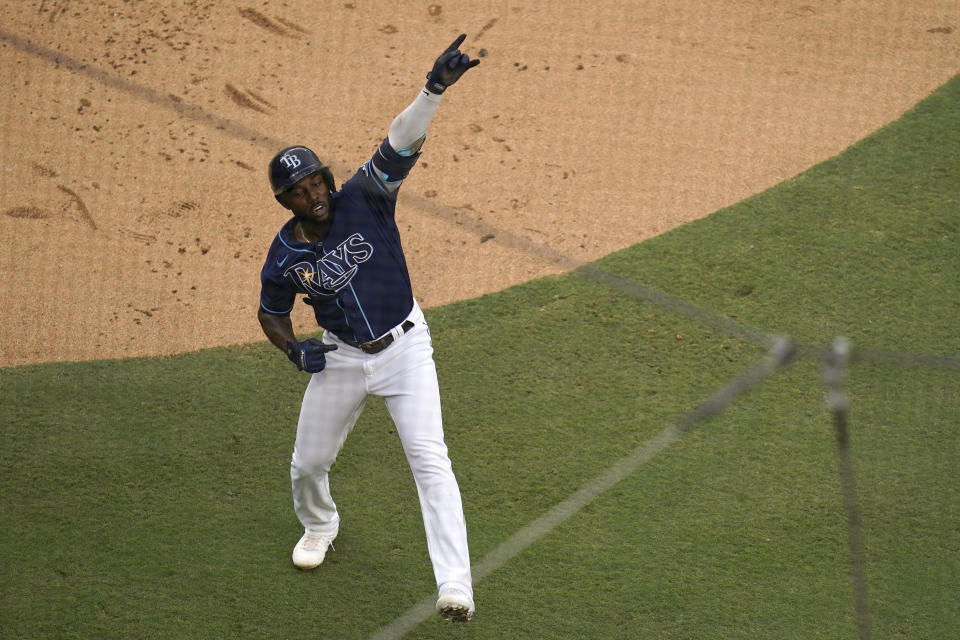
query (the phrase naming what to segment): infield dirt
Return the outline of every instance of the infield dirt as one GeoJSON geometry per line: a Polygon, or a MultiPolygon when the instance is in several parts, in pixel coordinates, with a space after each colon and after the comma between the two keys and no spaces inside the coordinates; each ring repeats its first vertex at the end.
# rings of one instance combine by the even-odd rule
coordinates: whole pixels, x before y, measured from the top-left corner
{"type": "MultiPolygon", "coordinates": [[[[402,188],[398,216],[417,297],[425,308],[471,297],[575,266],[694,220],[782,181],[835,154],[897,117],[960,70],[960,9],[954,1],[918,0],[771,2],[724,0],[709,3],[553,2],[406,3],[368,2],[84,2],[49,0],[18,4],[0,27],[0,64],[4,79],[0,174],[0,365],[166,354],[263,339],[256,316],[262,257],[286,215],[269,193],[265,164],[283,145],[304,144],[319,152],[342,182],[371,155],[393,118],[416,94],[435,57],[461,32],[469,34],[462,50],[483,61],[444,96],[419,164],[402,188]]],[[[315,331],[309,309],[300,304],[294,318],[299,331],[315,331]]]]}

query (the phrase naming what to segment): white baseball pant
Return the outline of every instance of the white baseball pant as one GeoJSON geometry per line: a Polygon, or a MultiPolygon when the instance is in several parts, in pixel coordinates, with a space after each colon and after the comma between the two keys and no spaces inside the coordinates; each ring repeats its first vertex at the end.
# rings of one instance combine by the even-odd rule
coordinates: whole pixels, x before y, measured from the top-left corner
{"type": "Polygon", "coordinates": [[[409,318],[416,325],[378,354],[368,354],[344,343],[327,331],[323,341],[338,345],[338,349],[327,353],[325,369],[311,377],[303,399],[291,465],[291,475],[294,509],[306,532],[322,535],[337,535],[340,518],[329,488],[329,471],[359,416],[369,395],[384,397],[387,408],[394,422],[417,487],[426,534],[427,546],[438,588],[450,582],[464,587],[472,594],[472,583],[465,521],[459,488],[451,464],[443,435],[439,389],[429,330],[420,307],[415,303],[409,318]]]}

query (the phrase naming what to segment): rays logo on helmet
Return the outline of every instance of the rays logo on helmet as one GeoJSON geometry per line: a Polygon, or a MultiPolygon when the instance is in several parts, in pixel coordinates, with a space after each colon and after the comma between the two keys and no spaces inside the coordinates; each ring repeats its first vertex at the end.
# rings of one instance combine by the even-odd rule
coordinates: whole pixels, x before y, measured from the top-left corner
{"type": "Polygon", "coordinates": [[[279,161],[288,169],[295,169],[301,165],[301,161],[299,157],[294,154],[287,153],[280,157],[279,161]]]}

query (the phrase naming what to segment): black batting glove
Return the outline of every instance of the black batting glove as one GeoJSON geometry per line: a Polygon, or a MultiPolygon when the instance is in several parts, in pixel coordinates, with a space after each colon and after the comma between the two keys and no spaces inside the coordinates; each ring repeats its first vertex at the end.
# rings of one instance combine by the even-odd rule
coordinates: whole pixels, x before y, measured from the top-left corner
{"type": "Polygon", "coordinates": [[[287,342],[286,349],[287,356],[297,367],[299,371],[306,371],[310,373],[317,373],[323,370],[326,364],[324,353],[337,349],[337,345],[326,344],[321,341],[314,338],[301,342],[287,342]]]}
{"type": "Polygon", "coordinates": [[[466,34],[461,34],[436,60],[433,68],[427,75],[426,89],[435,94],[442,94],[447,88],[453,84],[469,69],[481,63],[478,59],[471,60],[467,55],[460,52],[459,47],[466,37],[466,34]]]}

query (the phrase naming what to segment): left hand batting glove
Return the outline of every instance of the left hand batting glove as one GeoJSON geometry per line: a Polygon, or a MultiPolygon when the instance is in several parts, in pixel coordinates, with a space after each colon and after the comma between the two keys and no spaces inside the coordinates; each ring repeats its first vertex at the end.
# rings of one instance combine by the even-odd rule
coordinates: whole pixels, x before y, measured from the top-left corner
{"type": "Polygon", "coordinates": [[[479,64],[480,60],[476,59],[472,60],[465,54],[461,53],[458,48],[467,36],[462,33],[436,60],[433,68],[427,75],[427,81],[426,88],[434,94],[442,94],[447,88],[453,84],[469,69],[479,64]]]}
{"type": "Polygon", "coordinates": [[[306,371],[310,373],[317,373],[323,370],[326,364],[325,359],[325,353],[338,348],[337,345],[330,345],[314,338],[301,342],[287,342],[286,349],[287,356],[297,367],[299,371],[306,371]]]}

